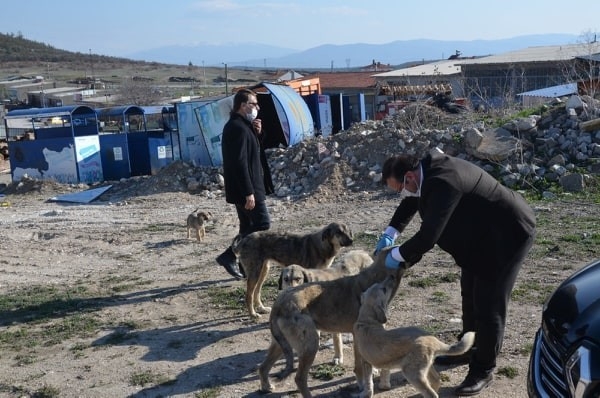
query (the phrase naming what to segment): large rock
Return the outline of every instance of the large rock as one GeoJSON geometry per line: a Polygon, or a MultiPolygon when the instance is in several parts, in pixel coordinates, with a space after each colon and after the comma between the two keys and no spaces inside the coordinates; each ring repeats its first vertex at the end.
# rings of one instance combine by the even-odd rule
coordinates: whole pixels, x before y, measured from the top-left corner
{"type": "Polygon", "coordinates": [[[478,147],[474,149],[468,150],[471,155],[481,159],[499,162],[504,160],[516,152],[519,146],[520,141],[516,138],[512,136],[511,132],[502,128],[497,128],[493,130],[487,130],[482,133],[483,137],[478,147]]]}

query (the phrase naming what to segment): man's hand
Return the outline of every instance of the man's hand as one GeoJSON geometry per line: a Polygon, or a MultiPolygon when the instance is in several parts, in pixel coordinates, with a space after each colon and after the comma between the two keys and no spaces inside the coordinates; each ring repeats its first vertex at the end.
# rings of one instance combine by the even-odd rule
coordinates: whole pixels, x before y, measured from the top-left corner
{"type": "Polygon", "coordinates": [[[255,198],[253,194],[249,194],[251,195],[246,196],[246,200],[245,207],[246,210],[250,210],[254,209],[255,205],[255,198]]]}
{"type": "Polygon", "coordinates": [[[262,134],[262,120],[260,119],[255,119],[252,121],[252,125],[256,134],[259,136],[262,134]]]}
{"type": "Polygon", "coordinates": [[[380,237],[380,238],[376,246],[374,253],[374,255],[377,255],[383,248],[388,247],[393,245],[394,241],[394,239],[389,235],[385,233],[380,237]]]}
{"type": "Polygon", "coordinates": [[[401,268],[405,268],[405,263],[398,260],[394,259],[392,255],[392,251],[390,250],[386,256],[385,261],[385,266],[387,269],[394,270],[398,270],[401,266],[401,268]]]}

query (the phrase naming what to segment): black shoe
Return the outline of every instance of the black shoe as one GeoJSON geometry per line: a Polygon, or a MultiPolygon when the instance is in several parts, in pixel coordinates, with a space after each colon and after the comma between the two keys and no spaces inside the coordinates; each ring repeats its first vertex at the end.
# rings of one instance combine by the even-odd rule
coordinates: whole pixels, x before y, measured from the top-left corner
{"type": "Polygon", "coordinates": [[[225,268],[225,269],[230,275],[239,280],[244,279],[244,276],[240,273],[239,268],[237,264],[237,259],[230,246],[227,250],[226,250],[216,258],[217,263],[225,268]]]}
{"type": "Polygon", "coordinates": [[[487,373],[479,373],[476,375],[470,372],[465,379],[455,390],[455,394],[458,396],[471,396],[478,395],[480,392],[491,384],[493,379],[493,375],[491,372],[487,373]]]}
{"type": "Polygon", "coordinates": [[[464,354],[452,356],[448,355],[444,355],[436,357],[434,363],[437,365],[460,365],[469,364],[473,353],[473,349],[471,349],[464,353],[464,354]]]}

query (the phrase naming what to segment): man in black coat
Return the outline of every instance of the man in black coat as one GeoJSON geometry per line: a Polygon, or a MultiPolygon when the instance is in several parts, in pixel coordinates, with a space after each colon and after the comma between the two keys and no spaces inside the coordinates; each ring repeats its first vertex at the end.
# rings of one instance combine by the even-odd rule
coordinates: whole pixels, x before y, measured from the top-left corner
{"type": "Polygon", "coordinates": [[[502,185],[480,167],[462,159],[436,154],[419,159],[411,156],[399,155],[387,159],[382,169],[382,182],[392,189],[400,193],[402,198],[387,228],[377,244],[376,252],[392,244],[418,211],[422,221],[418,232],[399,246],[392,249],[386,258],[386,267],[393,269],[405,266],[404,262],[412,265],[420,260],[423,254],[437,245],[452,256],[461,270],[461,282],[463,334],[468,331],[476,331],[476,341],[472,350],[462,357],[439,357],[436,364],[469,363],[469,372],[465,379],[454,391],[459,396],[470,396],[478,394],[491,383],[498,353],[501,349],[504,335],[508,302],[520,268],[534,241],[535,235],[535,217],[533,211],[522,196],[502,185]]]}
{"type": "MultiPolygon", "coordinates": [[[[270,229],[270,219],[265,201],[267,195],[273,192],[273,186],[266,156],[261,145],[262,129],[262,120],[257,118],[259,107],[256,94],[252,91],[247,89],[242,89],[235,94],[233,101],[233,108],[229,120],[224,127],[222,137],[222,152],[225,186],[225,197],[227,202],[235,205],[239,221],[239,235],[244,236],[255,231],[270,229]]],[[[243,271],[238,266],[236,257],[230,246],[217,257],[216,261],[225,268],[227,272],[236,278],[241,280],[244,276],[243,271]]]]}

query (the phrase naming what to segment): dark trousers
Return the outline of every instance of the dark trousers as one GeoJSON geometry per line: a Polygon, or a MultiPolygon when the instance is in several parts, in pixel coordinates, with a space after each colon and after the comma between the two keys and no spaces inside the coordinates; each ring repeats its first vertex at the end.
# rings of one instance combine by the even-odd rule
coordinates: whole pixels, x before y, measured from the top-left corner
{"type": "Polygon", "coordinates": [[[506,322],[507,308],[510,298],[519,270],[534,241],[534,236],[530,236],[518,249],[512,251],[513,257],[503,264],[495,277],[474,275],[468,268],[463,268],[461,272],[461,287],[463,319],[463,332],[472,331],[476,332],[475,345],[476,349],[470,364],[470,371],[490,372],[496,365],[496,359],[502,347],[506,322]]]}
{"type": "Polygon", "coordinates": [[[270,227],[270,219],[266,204],[264,201],[257,201],[253,210],[246,210],[243,205],[237,204],[235,205],[240,225],[239,226],[239,234],[241,238],[253,232],[257,231],[268,230],[270,227]]]}

